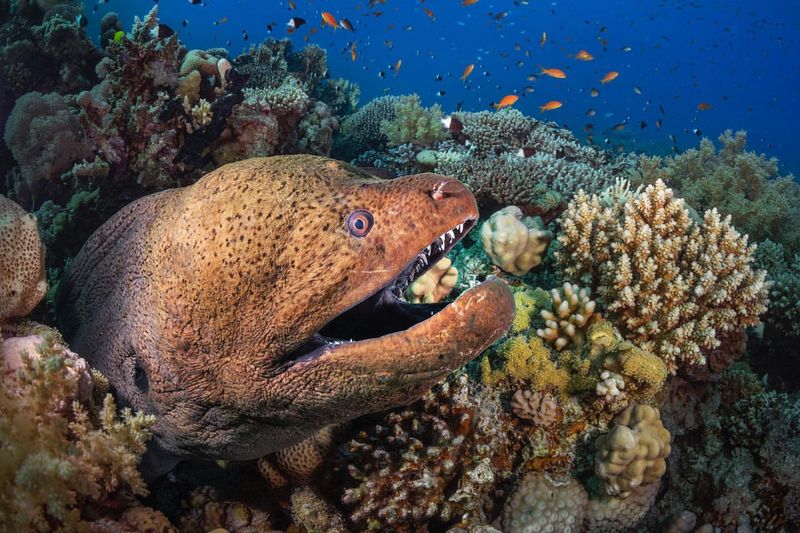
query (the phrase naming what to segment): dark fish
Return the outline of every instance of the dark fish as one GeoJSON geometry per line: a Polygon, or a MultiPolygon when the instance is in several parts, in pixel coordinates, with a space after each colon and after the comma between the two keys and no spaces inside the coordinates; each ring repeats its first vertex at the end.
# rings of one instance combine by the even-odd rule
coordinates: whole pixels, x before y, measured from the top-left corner
{"type": "Polygon", "coordinates": [[[613,131],[621,131],[625,129],[626,125],[625,121],[620,123],[618,123],[613,126],[613,131]]]}
{"type": "Polygon", "coordinates": [[[674,145],[677,142],[676,137],[674,134],[669,134],[669,138],[674,145]]]}
{"type": "Polygon", "coordinates": [[[353,26],[349,20],[345,18],[343,18],[339,20],[339,25],[346,30],[355,32],[355,30],[353,26]]]}
{"type": "Polygon", "coordinates": [[[443,90],[440,90],[436,92],[436,96],[443,96],[447,93],[443,90]]]}
{"type": "Polygon", "coordinates": [[[662,105],[659,105],[659,110],[662,115],[665,115],[665,111],[662,105]]]}
{"type": "Polygon", "coordinates": [[[592,117],[596,115],[596,110],[592,108],[591,108],[587,110],[585,114],[588,117],[592,117]]]}
{"type": "Polygon", "coordinates": [[[159,24],[152,28],[150,34],[152,38],[160,40],[164,39],[169,37],[175,33],[170,27],[165,24],[159,24]]]}
{"type": "Polygon", "coordinates": [[[442,77],[440,74],[437,74],[435,77],[435,81],[440,82],[438,81],[442,81],[443,78],[442,77]]]}
{"type": "Polygon", "coordinates": [[[697,128],[694,128],[692,131],[693,134],[697,136],[702,136],[703,134],[701,130],[697,128]]]}
{"type": "Polygon", "coordinates": [[[287,24],[287,25],[290,29],[295,30],[302,26],[302,25],[306,24],[306,20],[299,17],[292,17],[287,24]]]}
{"type": "Polygon", "coordinates": [[[640,124],[640,129],[642,130],[646,128],[647,127],[647,123],[645,121],[641,121],[640,124]]]}
{"type": "Polygon", "coordinates": [[[655,125],[656,123],[656,128],[659,129],[661,128],[663,123],[661,119],[660,118],[656,120],[655,125]]]}
{"type": "Polygon", "coordinates": [[[457,133],[462,131],[464,127],[462,122],[455,117],[451,115],[444,118],[440,119],[444,127],[449,130],[457,133]]]}
{"type": "Polygon", "coordinates": [[[244,41],[248,41],[249,40],[249,36],[246,30],[243,30],[242,32],[242,36],[244,41]]]}
{"type": "Polygon", "coordinates": [[[531,147],[521,147],[516,154],[519,157],[526,158],[530,157],[535,154],[535,149],[531,147]]]}
{"type": "Polygon", "coordinates": [[[188,25],[188,21],[187,19],[183,19],[182,24],[183,27],[187,27],[188,25]]]}

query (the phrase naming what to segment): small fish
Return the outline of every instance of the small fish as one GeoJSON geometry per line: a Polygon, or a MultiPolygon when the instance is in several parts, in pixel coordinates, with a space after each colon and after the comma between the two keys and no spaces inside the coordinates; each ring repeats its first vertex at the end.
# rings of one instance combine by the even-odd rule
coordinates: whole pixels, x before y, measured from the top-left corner
{"type": "Polygon", "coordinates": [[[713,106],[709,103],[705,102],[700,102],[702,103],[697,104],[697,109],[701,111],[706,111],[711,109],[712,107],[713,106]]]}
{"type": "Polygon", "coordinates": [[[534,87],[530,86],[526,86],[524,89],[525,93],[528,94],[535,92],[535,91],[534,87]]]}
{"type": "Polygon", "coordinates": [[[444,128],[457,133],[462,131],[464,127],[462,122],[455,117],[451,115],[440,119],[440,120],[444,128]]]}
{"type": "Polygon", "coordinates": [[[507,16],[509,12],[508,11],[504,11],[496,14],[492,16],[491,13],[489,14],[495,21],[499,21],[503,19],[507,16]]]}
{"type": "Polygon", "coordinates": [[[556,100],[552,100],[547,102],[539,107],[540,112],[544,112],[554,110],[562,107],[563,106],[562,102],[556,100]]]}
{"type": "Polygon", "coordinates": [[[356,43],[354,43],[351,45],[350,52],[352,61],[356,61],[357,57],[356,47],[356,43]]]}
{"type": "Polygon", "coordinates": [[[519,98],[519,96],[512,94],[504,96],[498,104],[494,104],[494,109],[498,111],[505,107],[511,106],[515,104],[519,98]]]}
{"type": "Polygon", "coordinates": [[[612,131],[620,131],[624,130],[627,124],[625,123],[627,122],[622,122],[615,124],[612,129],[614,130],[612,131]]]}
{"type": "Polygon", "coordinates": [[[125,36],[125,32],[121,30],[114,33],[113,41],[118,43],[122,41],[122,40],[125,36]]]}
{"type": "Polygon", "coordinates": [[[584,126],[583,131],[586,133],[591,133],[594,129],[594,125],[590,123],[588,123],[584,126]]]}
{"type": "Polygon", "coordinates": [[[287,3],[288,8],[291,10],[297,9],[296,8],[296,3],[290,0],[287,3]]]}
{"type": "Polygon", "coordinates": [[[662,115],[665,115],[665,111],[662,105],[659,105],[659,110],[662,115]]]}
{"type": "Polygon", "coordinates": [[[338,28],[338,23],[335,17],[329,12],[321,12],[321,16],[323,23],[331,27],[335,30],[338,28]]]}
{"type": "Polygon", "coordinates": [[[540,46],[544,47],[547,41],[547,35],[546,31],[543,31],[540,40],[540,46]]]}
{"type": "Polygon", "coordinates": [[[604,77],[600,80],[601,84],[606,84],[612,81],[618,77],[619,76],[619,72],[615,71],[608,71],[610,72],[606,73],[604,77]]]}
{"type": "Polygon", "coordinates": [[[674,134],[669,134],[669,136],[668,136],[672,143],[675,144],[677,142],[676,137],[674,134]]]}
{"type": "Polygon", "coordinates": [[[655,121],[656,128],[660,130],[662,126],[663,123],[661,119],[660,118],[655,121]]]}
{"type": "Polygon", "coordinates": [[[697,128],[694,128],[692,131],[693,134],[697,136],[701,137],[703,134],[701,130],[697,128]]]}
{"type": "Polygon", "coordinates": [[[382,79],[385,79],[386,75],[385,71],[379,71],[378,73],[378,77],[382,79]]]}
{"type": "Polygon", "coordinates": [[[242,37],[244,41],[248,41],[249,39],[249,35],[247,31],[246,30],[242,30],[242,37]]]}
{"type": "Polygon", "coordinates": [[[444,79],[443,78],[440,74],[437,74],[434,79],[435,79],[436,82],[440,82],[444,79]]]}
{"type": "Polygon", "coordinates": [[[567,77],[565,73],[561,70],[556,68],[552,68],[548,69],[543,67],[539,64],[541,71],[538,75],[544,75],[555,78],[559,79],[563,79],[567,77]]]}
{"type": "Polygon", "coordinates": [[[632,47],[628,46],[626,46],[621,49],[622,51],[627,53],[632,51],[632,47]]]}
{"type": "Polygon", "coordinates": [[[642,91],[640,87],[636,86],[633,87],[633,92],[638,95],[642,95],[642,91]]]}
{"type": "Polygon", "coordinates": [[[442,90],[440,90],[436,92],[436,96],[438,96],[440,97],[445,95],[446,93],[446,91],[442,90]]]}
{"type": "Polygon", "coordinates": [[[425,8],[423,8],[423,12],[430,18],[434,21],[436,20],[436,17],[434,13],[431,9],[425,8]]]}
{"type": "Polygon", "coordinates": [[[346,30],[354,32],[356,31],[350,21],[346,18],[342,18],[339,22],[339,26],[346,30]]]}
{"type": "Polygon", "coordinates": [[[589,53],[585,50],[582,49],[576,54],[573,57],[578,60],[585,61],[590,61],[594,59],[594,57],[589,53]]]}
{"type": "Polygon", "coordinates": [[[596,110],[592,108],[591,108],[587,110],[585,114],[588,117],[592,117],[596,115],[596,110]]]}
{"type": "Polygon", "coordinates": [[[306,20],[302,18],[298,17],[292,17],[286,25],[289,27],[290,31],[296,30],[305,24],[306,24],[306,20]]]}
{"type": "Polygon", "coordinates": [[[88,20],[86,16],[82,14],[80,14],[76,16],[75,21],[77,25],[81,28],[85,28],[88,24],[88,20]]]}
{"type": "Polygon", "coordinates": [[[641,121],[640,124],[640,130],[647,128],[647,123],[645,121],[641,121]]]}
{"type": "Polygon", "coordinates": [[[531,156],[535,153],[535,149],[531,147],[522,147],[516,152],[516,156],[524,158],[532,157],[531,156]]]}
{"type": "Polygon", "coordinates": [[[599,96],[599,92],[596,88],[592,88],[590,92],[591,97],[595,97],[599,96]]]}
{"type": "Polygon", "coordinates": [[[189,0],[187,1],[191,4],[201,4],[202,2],[202,0],[189,0]]]}
{"type": "Polygon", "coordinates": [[[387,46],[387,48],[392,49],[394,45],[393,46],[393,41],[389,40],[385,40],[384,43],[385,46],[387,46]]]}
{"type": "Polygon", "coordinates": [[[152,38],[157,40],[164,39],[169,37],[175,33],[170,27],[165,24],[158,24],[150,30],[150,34],[152,38]]]}
{"type": "Polygon", "coordinates": [[[470,6],[475,4],[480,0],[463,0],[461,4],[463,8],[464,7],[470,6]]]}
{"type": "Polygon", "coordinates": [[[229,19],[227,16],[223,16],[223,17],[213,22],[213,25],[217,26],[218,25],[226,24],[227,23],[229,19]]]}
{"type": "Polygon", "coordinates": [[[473,72],[475,64],[471,63],[471,64],[467,65],[459,79],[464,82],[468,76],[473,72]]]}
{"type": "Polygon", "coordinates": [[[398,59],[393,68],[395,75],[396,78],[399,74],[399,71],[402,66],[402,59],[398,59]]]}
{"type": "Polygon", "coordinates": [[[182,24],[183,27],[187,27],[189,22],[188,19],[183,19],[181,24],[182,24]]]}

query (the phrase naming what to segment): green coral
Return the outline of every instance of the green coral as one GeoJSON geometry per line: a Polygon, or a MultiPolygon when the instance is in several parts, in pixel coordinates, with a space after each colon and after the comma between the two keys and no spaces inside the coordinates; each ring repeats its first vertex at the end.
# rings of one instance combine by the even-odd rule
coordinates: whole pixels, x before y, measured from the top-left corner
{"type": "Polygon", "coordinates": [[[36,354],[22,354],[22,364],[15,377],[6,376],[0,386],[0,509],[0,531],[80,531],[88,528],[83,511],[91,507],[102,512],[108,501],[122,493],[146,495],[148,490],[137,469],[137,464],[144,451],[154,418],[123,409],[121,421],[118,417],[113,397],[107,394],[95,421],[85,407],[78,402],[69,400],[78,397],[79,375],[75,356],[68,357],[56,332],[44,330],[36,354]]]}
{"type": "Polygon", "coordinates": [[[777,159],[745,151],[747,137],[744,131],[733,132],[726,130],[719,138],[722,147],[718,150],[709,139],[702,139],[700,147],[669,158],[645,157],[640,159],[638,183],[652,184],[660,178],[676,189],[691,206],[700,212],[716,207],[723,216],[730,215],[734,226],[748,235],[755,241],[762,241],[768,238],[785,245],[792,253],[800,252],[800,227],[796,223],[800,215],[800,187],[792,175],[780,176],[777,159]]]}
{"type": "Polygon", "coordinates": [[[447,131],[442,125],[441,120],[443,113],[440,104],[435,104],[430,108],[422,107],[420,98],[417,94],[412,94],[397,105],[395,109],[395,117],[390,120],[381,121],[380,128],[381,133],[387,137],[389,147],[409,143],[424,146],[429,146],[447,138],[447,131]]]}

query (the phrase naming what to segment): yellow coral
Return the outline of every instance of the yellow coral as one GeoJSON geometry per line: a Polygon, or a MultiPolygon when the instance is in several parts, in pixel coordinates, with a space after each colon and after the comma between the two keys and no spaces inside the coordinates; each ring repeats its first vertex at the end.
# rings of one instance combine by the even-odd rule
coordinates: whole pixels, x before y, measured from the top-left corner
{"type": "Polygon", "coordinates": [[[548,302],[549,298],[548,294],[540,288],[531,289],[524,285],[517,287],[512,287],[515,304],[515,315],[512,327],[512,333],[521,333],[531,328],[532,322],[536,315],[538,310],[542,308],[548,302]]]}
{"type": "Polygon", "coordinates": [[[551,354],[549,347],[537,336],[530,339],[523,335],[518,335],[506,340],[498,349],[498,354],[503,358],[505,373],[512,378],[530,383],[532,389],[541,390],[556,390],[562,393],[566,393],[570,377],[566,370],[558,368],[550,358],[551,354]]]}

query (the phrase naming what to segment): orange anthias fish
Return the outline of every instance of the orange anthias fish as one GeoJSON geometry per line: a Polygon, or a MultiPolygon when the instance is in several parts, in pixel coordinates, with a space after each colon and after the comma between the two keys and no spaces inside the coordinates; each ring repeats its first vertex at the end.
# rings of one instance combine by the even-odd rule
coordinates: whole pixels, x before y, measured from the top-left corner
{"type": "Polygon", "coordinates": [[[711,110],[712,106],[710,103],[704,102],[702,102],[697,105],[697,109],[701,111],[711,110]]]}
{"type": "Polygon", "coordinates": [[[552,68],[548,69],[543,67],[540,64],[539,66],[541,69],[540,75],[546,75],[555,78],[559,79],[563,79],[567,77],[565,73],[561,70],[556,68],[552,68]]]}
{"type": "Polygon", "coordinates": [[[583,61],[590,61],[594,59],[594,57],[589,53],[585,50],[579,50],[579,51],[574,57],[575,59],[583,61]]]}
{"type": "Polygon", "coordinates": [[[433,11],[427,8],[423,8],[423,12],[433,20],[435,21],[436,19],[436,17],[433,11]]]}
{"type": "Polygon", "coordinates": [[[508,95],[503,97],[499,103],[495,104],[495,110],[499,110],[505,107],[511,106],[516,103],[519,97],[516,95],[508,95]]]}
{"type": "Polygon", "coordinates": [[[541,37],[540,42],[540,46],[544,47],[547,41],[547,35],[546,31],[543,31],[541,37]]]}
{"type": "Polygon", "coordinates": [[[605,84],[612,81],[618,77],[619,76],[619,72],[615,71],[610,71],[600,80],[601,84],[605,84]]]}
{"type": "Polygon", "coordinates": [[[479,0],[463,0],[461,5],[463,6],[461,7],[465,7],[476,4],[479,0]]]}
{"type": "Polygon", "coordinates": [[[394,66],[394,72],[396,78],[399,74],[399,71],[402,66],[402,59],[398,59],[394,66]]]}
{"type": "Polygon", "coordinates": [[[474,68],[474,64],[470,64],[464,69],[463,73],[460,78],[461,81],[465,81],[468,76],[473,72],[474,68]]]}
{"type": "Polygon", "coordinates": [[[356,61],[357,58],[356,45],[357,44],[353,43],[350,50],[351,54],[352,61],[356,61]]]}
{"type": "Polygon", "coordinates": [[[552,100],[547,102],[541,106],[540,107],[540,112],[542,112],[554,110],[562,107],[562,102],[556,100],[552,100]]]}
{"type": "Polygon", "coordinates": [[[327,12],[322,12],[321,17],[324,23],[332,27],[333,27],[335,31],[338,27],[338,23],[335,17],[331,13],[327,12]]]}

